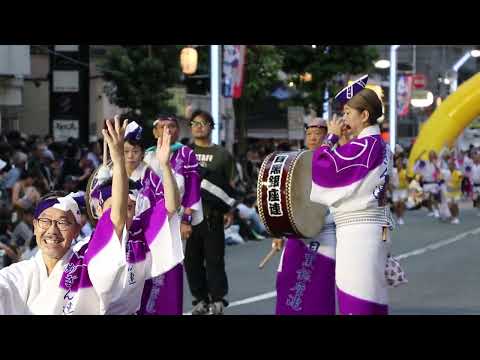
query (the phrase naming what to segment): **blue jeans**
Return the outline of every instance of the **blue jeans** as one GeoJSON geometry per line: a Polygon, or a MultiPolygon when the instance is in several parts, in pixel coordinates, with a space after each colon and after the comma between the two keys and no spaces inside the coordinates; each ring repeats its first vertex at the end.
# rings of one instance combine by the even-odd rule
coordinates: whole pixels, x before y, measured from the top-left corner
{"type": "Polygon", "coordinates": [[[256,212],[252,214],[248,219],[251,223],[251,225],[254,231],[259,234],[263,234],[266,232],[266,228],[265,227],[261,221],[259,216],[256,212]]]}

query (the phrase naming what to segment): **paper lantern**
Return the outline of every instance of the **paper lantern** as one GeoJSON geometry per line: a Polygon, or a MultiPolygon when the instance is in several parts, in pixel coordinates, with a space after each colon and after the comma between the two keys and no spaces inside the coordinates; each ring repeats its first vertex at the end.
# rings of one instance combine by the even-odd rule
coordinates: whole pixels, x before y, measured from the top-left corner
{"type": "Polygon", "coordinates": [[[313,78],[311,73],[305,72],[305,73],[300,75],[301,80],[305,82],[311,82],[313,78]]]}
{"type": "Polygon", "coordinates": [[[187,75],[191,75],[195,73],[197,71],[198,59],[198,54],[197,50],[191,47],[187,47],[187,48],[182,49],[180,57],[182,72],[187,75]]]}

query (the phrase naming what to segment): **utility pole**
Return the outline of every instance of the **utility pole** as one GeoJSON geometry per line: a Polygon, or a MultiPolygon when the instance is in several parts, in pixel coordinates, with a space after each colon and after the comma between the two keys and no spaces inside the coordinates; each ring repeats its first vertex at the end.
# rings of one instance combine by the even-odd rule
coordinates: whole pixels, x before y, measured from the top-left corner
{"type": "Polygon", "coordinates": [[[222,45],[210,45],[211,55],[211,87],[210,91],[211,101],[211,113],[214,120],[215,127],[212,132],[212,142],[215,144],[221,144],[220,137],[221,117],[220,108],[221,86],[221,71],[220,62],[221,54],[220,50],[222,45]]]}

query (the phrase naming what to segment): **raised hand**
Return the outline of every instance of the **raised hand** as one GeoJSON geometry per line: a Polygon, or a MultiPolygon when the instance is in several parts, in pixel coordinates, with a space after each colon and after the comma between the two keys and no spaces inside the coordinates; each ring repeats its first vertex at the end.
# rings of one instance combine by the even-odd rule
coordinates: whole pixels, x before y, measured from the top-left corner
{"type": "Polygon", "coordinates": [[[328,122],[328,133],[333,134],[334,134],[340,137],[342,133],[343,119],[344,118],[339,117],[338,118],[336,114],[334,114],[332,119],[328,122]]]}
{"type": "Polygon", "coordinates": [[[170,148],[171,144],[171,133],[169,128],[165,127],[163,132],[163,136],[158,138],[156,156],[158,160],[160,165],[162,168],[168,166],[169,166],[171,150],[170,148]]]}
{"type": "Polygon", "coordinates": [[[344,124],[343,123],[341,130],[341,135],[338,143],[341,146],[348,143],[350,141],[351,137],[349,133],[348,127],[344,124]]]}
{"type": "Polygon", "coordinates": [[[115,164],[124,164],[124,136],[126,128],[128,124],[128,120],[124,120],[123,125],[120,125],[120,116],[116,115],[113,122],[111,119],[106,121],[107,129],[103,129],[102,132],[107,143],[112,161],[115,164]]]}

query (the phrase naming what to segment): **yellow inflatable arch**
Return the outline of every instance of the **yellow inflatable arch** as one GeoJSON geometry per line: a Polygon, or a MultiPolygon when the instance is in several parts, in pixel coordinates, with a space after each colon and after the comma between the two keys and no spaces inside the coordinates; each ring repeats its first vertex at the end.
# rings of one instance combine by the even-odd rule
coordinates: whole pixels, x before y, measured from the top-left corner
{"type": "Polygon", "coordinates": [[[480,115],[480,73],[478,73],[466,81],[453,93],[443,101],[423,126],[411,151],[409,159],[408,173],[412,172],[415,161],[419,159],[428,159],[428,154],[432,149],[438,153],[446,146],[452,146],[457,138],[468,125],[480,115]]]}

